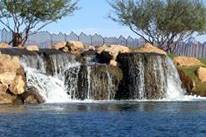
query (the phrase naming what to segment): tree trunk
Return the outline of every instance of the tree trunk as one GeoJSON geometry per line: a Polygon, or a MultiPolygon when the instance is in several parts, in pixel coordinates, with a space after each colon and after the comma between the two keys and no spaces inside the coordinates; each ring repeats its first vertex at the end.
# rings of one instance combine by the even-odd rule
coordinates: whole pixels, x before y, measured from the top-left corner
{"type": "Polygon", "coordinates": [[[22,43],[23,42],[22,35],[19,33],[14,32],[13,34],[12,45],[14,47],[22,47],[23,46],[22,43]]]}

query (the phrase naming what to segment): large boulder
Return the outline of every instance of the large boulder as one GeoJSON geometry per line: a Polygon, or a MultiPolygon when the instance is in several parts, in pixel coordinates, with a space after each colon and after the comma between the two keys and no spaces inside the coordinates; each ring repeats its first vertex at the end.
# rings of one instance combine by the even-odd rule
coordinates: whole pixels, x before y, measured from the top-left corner
{"type": "Polygon", "coordinates": [[[13,57],[8,55],[2,54],[0,54],[0,91],[0,102],[3,103],[10,103],[19,95],[23,93],[24,93],[25,83],[26,80],[24,72],[23,67],[21,67],[20,62],[18,57],[13,57]]]}
{"type": "Polygon", "coordinates": [[[15,97],[9,94],[7,94],[7,91],[8,87],[6,85],[2,84],[0,84],[0,104],[12,104],[15,99],[15,97]]]}
{"type": "Polygon", "coordinates": [[[22,94],[22,99],[24,104],[40,104],[45,102],[45,101],[41,95],[39,94],[38,90],[34,87],[30,87],[26,90],[27,91],[22,94]]]}
{"type": "Polygon", "coordinates": [[[182,67],[178,66],[177,68],[180,76],[180,78],[184,87],[187,91],[188,94],[191,95],[204,96],[205,98],[206,94],[206,86],[205,82],[200,79],[201,76],[203,79],[204,75],[203,75],[203,78],[202,75],[203,74],[204,74],[205,74],[203,70],[204,70],[203,68],[199,69],[201,68],[197,66],[186,67],[182,67]],[[201,75],[199,74],[201,73],[201,75]]]}
{"type": "Polygon", "coordinates": [[[60,50],[65,48],[66,46],[66,42],[58,42],[52,46],[52,49],[60,50]]]}
{"type": "Polygon", "coordinates": [[[104,59],[106,64],[107,62],[112,66],[116,66],[117,64],[116,59],[119,54],[124,53],[129,53],[130,51],[131,50],[127,47],[120,45],[113,45],[107,46],[109,45],[104,45],[102,46],[98,48],[97,47],[97,52],[100,56],[100,57],[103,61],[104,59]]]}
{"type": "Polygon", "coordinates": [[[9,44],[5,43],[0,43],[0,48],[9,48],[9,44]]]}
{"type": "Polygon", "coordinates": [[[192,57],[180,56],[177,57],[176,57],[173,59],[174,63],[176,66],[185,67],[197,66],[201,66],[205,64],[201,63],[201,61],[196,58],[192,57]]]}
{"type": "Polygon", "coordinates": [[[26,49],[29,51],[39,51],[39,46],[35,45],[29,45],[25,47],[27,48],[26,49]]]}
{"type": "Polygon", "coordinates": [[[204,83],[205,81],[206,83],[206,68],[200,67],[197,72],[197,75],[200,81],[204,83]]]}
{"type": "Polygon", "coordinates": [[[69,52],[73,53],[74,54],[80,54],[84,51],[85,47],[83,43],[79,41],[68,41],[66,44],[66,46],[69,52]]]}
{"type": "Polygon", "coordinates": [[[70,53],[80,55],[85,49],[85,47],[83,43],[79,41],[69,41],[67,42],[59,42],[52,46],[53,49],[59,50],[70,53]]]}
{"type": "Polygon", "coordinates": [[[149,43],[147,43],[140,48],[136,50],[136,52],[147,53],[156,53],[165,55],[168,54],[164,51],[156,47],[149,43]]]}

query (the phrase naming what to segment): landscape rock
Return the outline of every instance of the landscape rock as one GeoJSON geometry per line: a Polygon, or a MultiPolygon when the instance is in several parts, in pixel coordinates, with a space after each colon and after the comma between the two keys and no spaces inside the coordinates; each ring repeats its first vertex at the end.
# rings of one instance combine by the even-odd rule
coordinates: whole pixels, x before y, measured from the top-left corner
{"type": "Polygon", "coordinates": [[[202,82],[206,82],[206,68],[200,67],[197,72],[197,75],[200,81],[202,82]]]}
{"type": "Polygon", "coordinates": [[[35,45],[29,45],[25,47],[27,48],[26,49],[29,51],[39,51],[39,46],[35,45]]]}
{"type": "Polygon", "coordinates": [[[0,104],[13,104],[14,100],[15,102],[15,97],[10,95],[11,94],[4,93],[0,93],[0,104]]]}
{"type": "Polygon", "coordinates": [[[188,94],[193,94],[194,91],[196,86],[195,81],[184,72],[182,68],[178,68],[177,70],[178,70],[179,75],[182,82],[182,87],[185,88],[188,94]]]}
{"type": "Polygon", "coordinates": [[[186,67],[195,66],[201,66],[205,64],[201,63],[201,61],[196,58],[192,57],[180,56],[176,57],[173,59],[173,61],[177,67],[178,66],[184,67],[182,66],[186,67]]]}
{"type": "Polygon", "coordinates": [[[34,87],[29,87],[26,92],[25,91],[23,95],[22,93],[22,99],[24,104],[40,104],[45,102],[45,101],[41,95],[39,94],[38,90],[34,87]]]}
{"type": "Polygon", "coordinates": [[[101,60],[105,60],[103,62],[107,63],[107,62],[111,64],[109,65],[116,66],[117,64],[116,59],[119,54],[124,53],[129,53],[130,51],[131,50],[127,47],[120,45],[113,45],[107,46],[109,45],[104,45],[98,48],[97,49],[97,53],[99,54],[99,58],[101,58],[101,60]]]}
{"type": "Polygon", "coordinates": [[[66,42],[60,42],[56,43],[56,44],[52,46],[52,49],[60,50],[66,47],[66,42]]]}
{"type": "Polygon", "coordinates": [[[0,102],[3,103],[10,103],[14,101],[17,96],[23,93],[24,93],[25,83],[26,80],[24,72],[23,67],[21,67],[20,62],[18,57],[13,57],[8,55],[2,54],[0,54],[0,102]]]}
{"type": "Polygon", "coordinates": [[[3,84],[0,84],[0,104],[12,104],[15,99],[15,97],[7,93],[8,88],[9,87],[3,84]]]}
{"type": "Polygon", "coordinates": [[[85,47],[82,42],[78,41],[68,41],[66,44],[67,49],[68,47],[68,51],[74,54],[81,54],[85,48],[85,47]]]}
{"type": "Polygon", "coordinates": [[[110,63],[108,63],[112,66],[117,66],[118,64],[116,60],[110,60],[110,63]]]}
{"type": "Polygon", "coordinates": [[[136,52],[150,53],[156,53],[166,55],[168,54],[164,51],[156,47],[149,43],[146,43],[144,46],[136,50],[136,52]]]}
{"type": "Polygon", "coordinates": [[[5,43],[0,43],[0,48],[9,48],[10,47],[9,44],[5,43]]]}
{"type": "Polygon", "coordinates": [[[15,95],[19,95],[23,94],[25,90],[24,91],[25,87],[25,82],[22,76],[20,75],[18,76],[16,76],[14,80],[10,86],[9,88],[11,92],[15,95]]]}

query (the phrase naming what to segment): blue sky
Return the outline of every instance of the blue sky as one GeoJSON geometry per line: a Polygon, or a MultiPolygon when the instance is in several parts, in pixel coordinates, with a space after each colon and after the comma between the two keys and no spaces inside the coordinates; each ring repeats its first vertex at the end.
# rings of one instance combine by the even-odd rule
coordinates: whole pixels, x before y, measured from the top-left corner
{"type": "MultiPolygon", "coordinates": [[[[128,36],[137,37],[134,33],[129,30],[126,26],[123,26],[118,23],[114,22],[110,19],[108,17],[109,14],[112,10],[110,6],[107,1],[108,0],[79,0],[79,6],[81,9],[75,12],[73,16],[66,17],[62,19],[55,23],[53,23],[43,29],[52,32],[56,33],[60,32],[69,33],[73,31],[74,32],[78,34],[81,32],[83,32],[87,34],[92,34],[97,33],[107,37],[112,36],[118,36],[122,35],[126,37],[128,36]]],[[[206,41],[206,35],[203,36],[196,38],[201,41],[206,41]]]]}
{"type": "MultiPolygon", "coordinates": [[[[118,36],[122,35],[126,37],[128,36],[137,37],[134,33],[129,30],[126,26],[123,26],[118,23],[114,22],[110,19],[108,17],[109,14],[112,10],[110,6],[107,1],[108,0],[80,0],[79,3],[80,10],[76,11],[74,15],[72,16],[66,17],[56,23],[51,24],[45,28],[44,29],[55,33],[62,32],[70,33],[72,31],[78,34],[81,32],[83,32],[87,34],[92,34],[96,33],[100,34],[104,36],[118,36]]],[[[201,41],[206,41],[206,35],[202,36],[196,38],[201,41]]]]}
{"type": "Polygon", "coordinates": [[[67,17],[56,23],[54,23],[45,28],[44,30],[48,30],[54,32],[65,32],[69,33],[69,32],[73,31],[77,33],[84,32],[88,34],[98,33],[99,34],[106,36],[117,36],[121,35],[128,36],[130,35],[134,37],[135,35],[126,27],[122,26],[108,18],[108,16],[111,11],[110,5],[108,4],[107,0],[79,0],[79,5],[81,9],[75,12],[74,16],[67,17]]]}

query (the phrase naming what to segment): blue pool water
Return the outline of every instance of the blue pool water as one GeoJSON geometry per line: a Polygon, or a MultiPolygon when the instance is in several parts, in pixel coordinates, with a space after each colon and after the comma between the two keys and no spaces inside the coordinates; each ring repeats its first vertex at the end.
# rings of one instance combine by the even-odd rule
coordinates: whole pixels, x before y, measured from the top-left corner
{"type": "Polygon", "coordinates": [[[122,102],[100,103],[82,103],[60,104],[49,104],[33,106],[0,106],[0,136],[3,137],[94,137],[159,137],[206,137],[206,102],[202,102],[122,102]]]}

